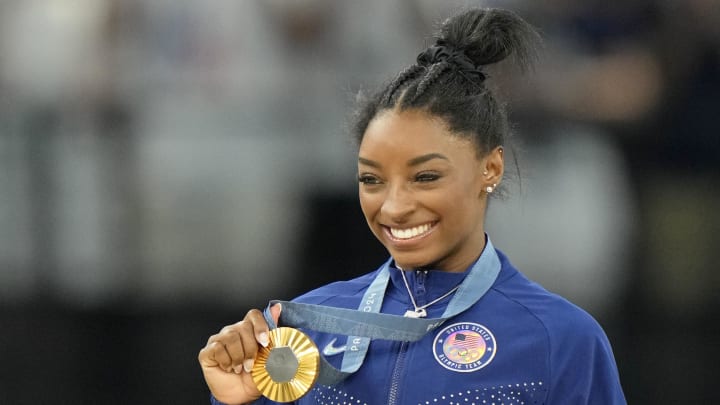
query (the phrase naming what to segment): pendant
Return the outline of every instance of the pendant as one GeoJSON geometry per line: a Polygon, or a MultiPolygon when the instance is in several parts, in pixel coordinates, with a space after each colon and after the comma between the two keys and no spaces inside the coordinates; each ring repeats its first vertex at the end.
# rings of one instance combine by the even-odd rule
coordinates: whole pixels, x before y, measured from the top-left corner
{"type": "Polygon", "coordinates": [[[404,317],[413,318],[424,318],[428,315],[427,314],[426,310],[423,308],[417,308],[419,309],[412,310],[408,310],[404,315],[404,317]]]}

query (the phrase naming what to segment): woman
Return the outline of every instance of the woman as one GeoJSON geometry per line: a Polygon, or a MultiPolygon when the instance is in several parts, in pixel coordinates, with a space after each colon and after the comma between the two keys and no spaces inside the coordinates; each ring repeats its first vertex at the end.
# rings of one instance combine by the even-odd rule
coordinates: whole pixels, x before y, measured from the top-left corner
{"type": "MultiPolygon", "coordinates": [[[[384,273],[388,277],[375,312],[418,318],[449,318],[413,343],[373,339],[357,371],[333,386],[318,385],[296,403],[351,404],[625,404],[610,346],[600,326],[584,311],[526,279],[492,243],[483,230],[488,198],[496,191],[504,172],[503,143],[509,129],[505,113],[488,88],[484,68],[513,55],[523,68],[531,58],[538,34],[514,13],[493,9],[474,9],[452,18],[443,24],[436,44],[419,55],[416,62],[362,106],[355,129],[359,141],[358,170],[360,204],[370,229],[392,256],[379,270],[349,281],[330,284],[297,298],[295,302],[359,310],[384,273]]],[[[268,344],[268,324],[260,311],[252,309],[242,321],[224,328],[200,351],[199,360],[214,403],[271,403],[261,396],[250,374],[258,349],[268,344]]],[[[340,353],[355,350],[356,337],[305,330],[335,368],[344,362],[340,353]]],[[[272,320],[277,323],[282,307],[271,307],[272,320]]]]}

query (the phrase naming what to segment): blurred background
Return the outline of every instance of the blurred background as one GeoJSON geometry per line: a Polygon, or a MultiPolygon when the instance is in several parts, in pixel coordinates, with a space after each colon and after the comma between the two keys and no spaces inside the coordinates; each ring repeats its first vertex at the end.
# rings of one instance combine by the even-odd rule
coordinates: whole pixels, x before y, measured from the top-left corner
{"type": "Polygon", "coordinates": [[[491,202],[487,232],[525,274],[583,306],[601,322],[613,345],[627,398],[633,404],[719,403],[716,381],[720,373],[720,186],[720,3],[716,0],[541,1],[317,0],[0,0],[0,404],[203,404],[209,399],[195,356],[210,335],[272,299],[287,299],[330,280],[345,279],[376,269],[386,255],[367,229],[357,203],[355,151],[348,129],[357,91],[371,91],[409,64],[429,44],[437,22],[469,5],[502,6],[516,11],[541,30],[545,43],[535,72],[522,77],[498,67],[491,76],[510,108],[520,169],[506,183],[509,198],[491,202]]]}

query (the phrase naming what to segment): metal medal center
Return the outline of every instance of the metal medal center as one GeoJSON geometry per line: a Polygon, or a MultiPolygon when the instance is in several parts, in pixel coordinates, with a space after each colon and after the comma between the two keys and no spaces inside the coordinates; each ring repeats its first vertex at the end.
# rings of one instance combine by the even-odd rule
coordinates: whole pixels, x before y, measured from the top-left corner
{"type": "Polygon", "coordinates": [[[270,352],[265,364],[265,368],[273,381],[277,383],[282,383],[291,381],[295,376],[298,370],[299,362],[293,351],[290,347],[284,346],[273,348],[270,352]]]}

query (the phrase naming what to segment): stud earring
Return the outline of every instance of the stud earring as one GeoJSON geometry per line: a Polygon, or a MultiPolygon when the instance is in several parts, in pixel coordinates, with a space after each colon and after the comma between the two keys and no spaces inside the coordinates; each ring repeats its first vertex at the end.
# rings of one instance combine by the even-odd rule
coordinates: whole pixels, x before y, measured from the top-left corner
{"type": "Polygon", "coordinates": [[[487,176],[488,175],[488,171],[486,169],[484,172],[483,170],[483,175],[487,176]]]}
{"type": "Polygon", "coordinates": [[[496,186],[495,182],[492,186],[487,186],[485,190],[488,194],[491,194],[494,190],[494,189],[496,186]]]}

